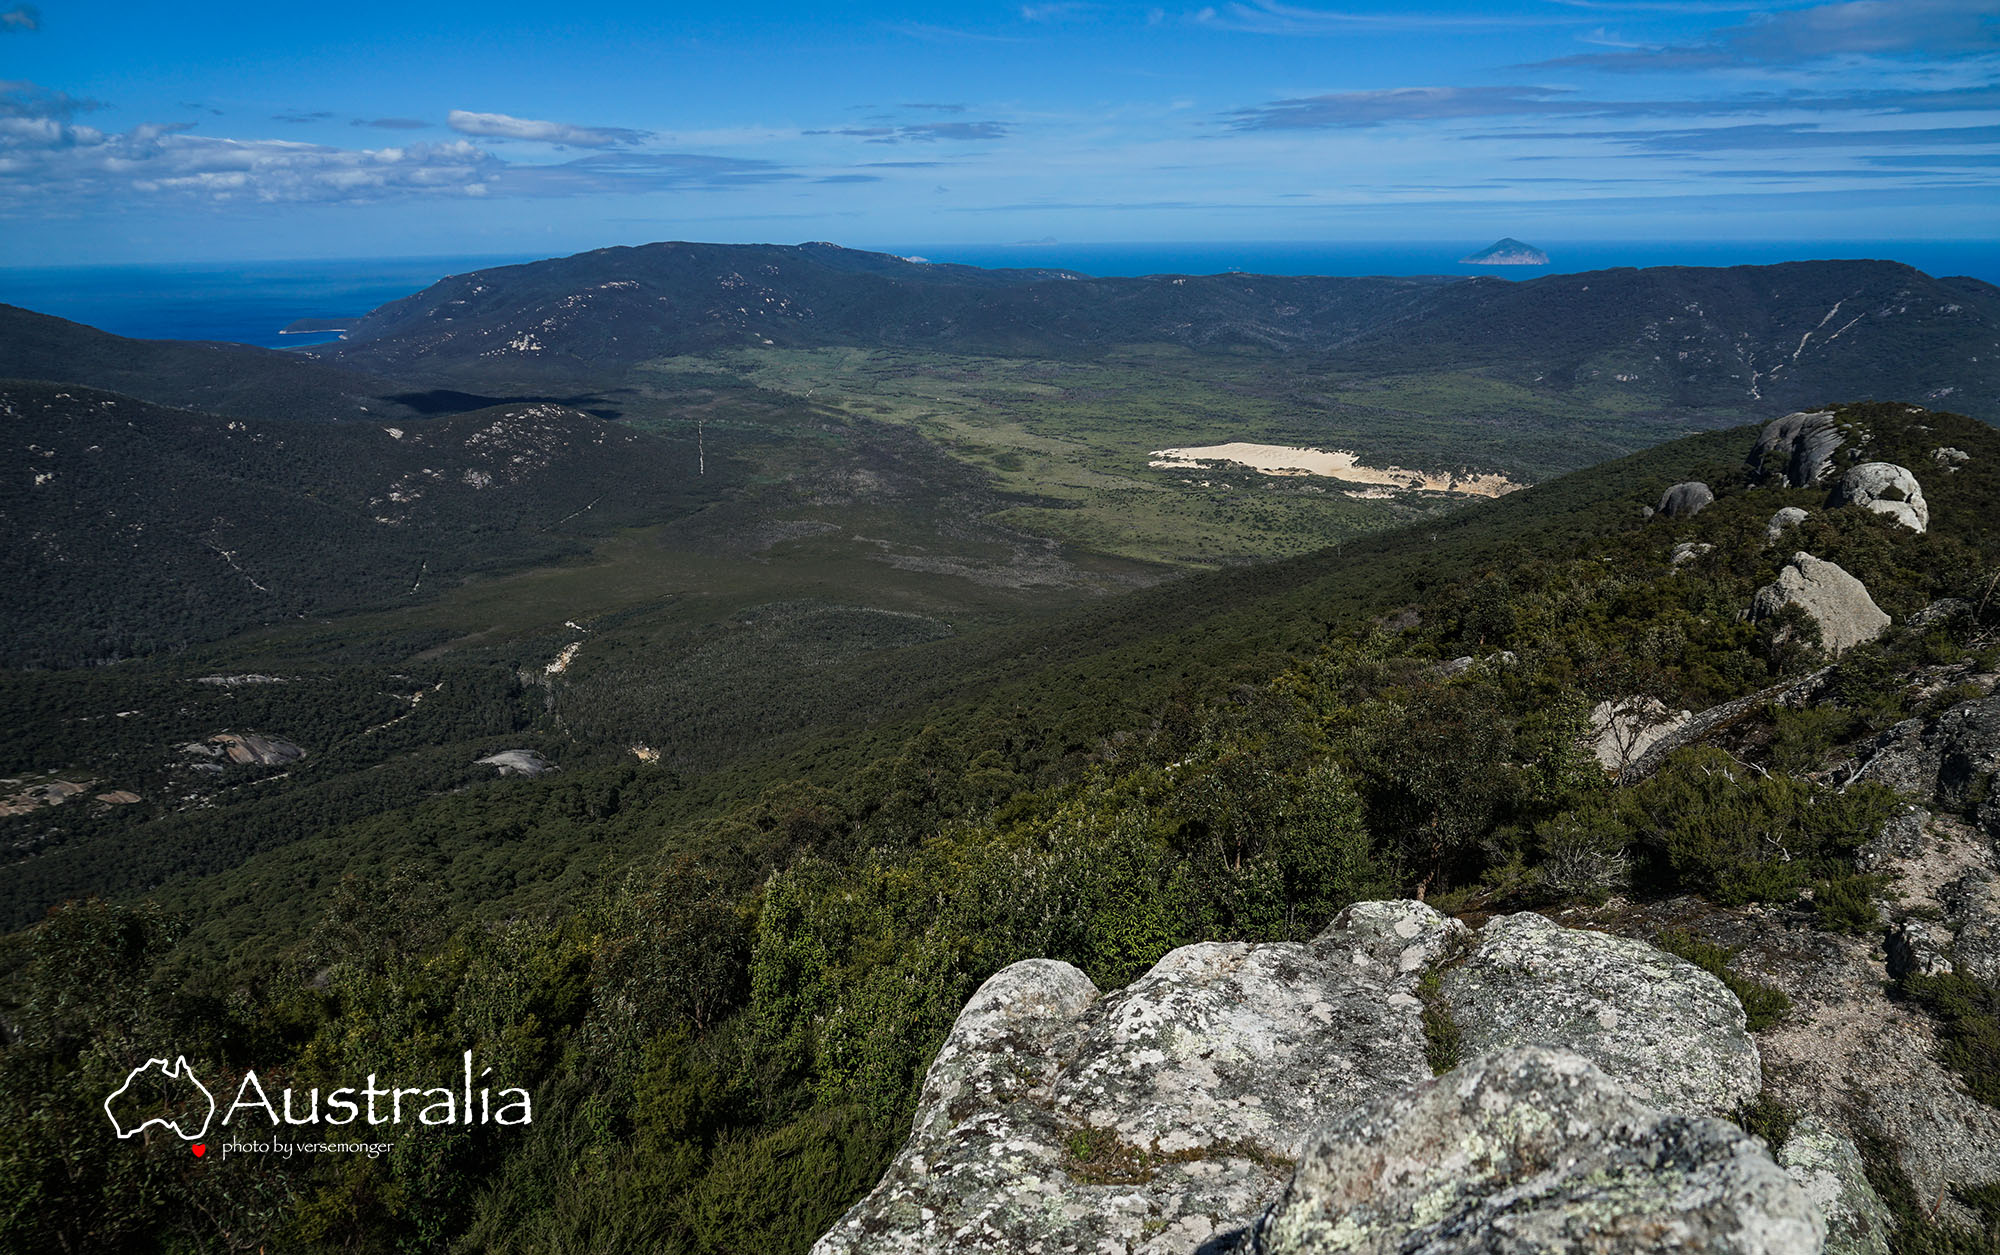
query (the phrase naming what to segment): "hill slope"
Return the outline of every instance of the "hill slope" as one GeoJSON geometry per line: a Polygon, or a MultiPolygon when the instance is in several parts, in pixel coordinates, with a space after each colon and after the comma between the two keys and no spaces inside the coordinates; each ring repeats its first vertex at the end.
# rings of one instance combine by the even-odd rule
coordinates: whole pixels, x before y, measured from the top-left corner
{"type": "Polygon", "coordinates": [[[0,557],[9,616],[4,665],[62,665],[181,647],[263,622],[353,608],[410,596],[427,579],[564,553],[580,534],[681,513],[707,497],[678,444],[555,405],[522,402],[403,427],[232,419],[73,386],[0,380],[0,434],[7,469],[0,473],[0,557]]]}
{"type": "Polygon", "coordinates": [[[1098,279],[1057,271],[978,271],[832,247],[664,243],[596,252],[453,277],[368,315],[345,342],[317,350],[329,359],[380,372],[599,386],[650,359],[749,347],[901,346],[960,353],[1061,357],[1158,342],[1212,350],[1249,348],[1295,357],[1319,370],[1391,374],[1472,369],[1553,392],[1593,385],[1664,406],[1725,406],[1763,414],[1838,397],[1900,396],[1945,402],[1979,417],[2000,418],[2000,289],[1969,279],[1938,280],[1897,262],[1841,261],[1714,269],[1671,267],[1549,276],[1529,281],[1296,277],[1233,275],[1098,279]]]}

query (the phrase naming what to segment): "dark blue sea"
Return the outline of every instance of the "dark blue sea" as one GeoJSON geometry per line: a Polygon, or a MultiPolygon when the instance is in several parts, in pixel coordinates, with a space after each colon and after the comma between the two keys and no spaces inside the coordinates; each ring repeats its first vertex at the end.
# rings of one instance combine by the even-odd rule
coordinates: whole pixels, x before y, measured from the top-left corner
{"type": "Polygon", "coordinates": [[[275,348],[298,347],[335,338],[329,335],[279,335],[280,329],[300,318],[353,317],[418,291],[448,274],[530,260],[527,255],[199,264],[93,266],[61,268],[0,268],[0,301],[94,326],[119,335],[138,338],[224,340],[275,348]]]}
{"type": "MultiPolygon", "coordinates": [[[[1115,244],[1045,242],[995,245],[861,244],[905,256],[990,267],[1060,268],[1107,276],[1241,272],[1299,275],[1491,275],[1510,280],[1622,266],[1723,266],[1834,258],[1875,258],[1902,261],[1934,275],[1968,275],[2000,285],[2000,242],[1944,243],[1918,241],[1750,243],[1573,243],[1534,239],[1552,260],[1546,267],[1460,265],[1457,260],[1487,246],[1491,240],[1406,243],[1242,242],[1115,244]]],[[[526,255],[0,269],[0,300],[131,337],[228,340],[275,348],[298,347],[331,339],[325,335],[280,336],[280,329],[299,318],[349,318],[415,292],[447,275],[535,259],[526,255]]]]}
{"type": "Polygon", "coordinates": [[[886,249],[901,255],[986,267],[1063,268],[1094,275],[1205,274],[1232,272],[1330,276],[1489,275],[1511,280],[1618,267],[1679,266],[1719,267],[1826,259],[1873,259],[1901,261],[1935,276],[1967,275],[2000,285],[2000,240],[1977,242],[1888,241],[1703,242],[1566,242],[1539,238],[1525,241],[1549,254],[1549,266],[1466,266],[1458,261],[1494,243],[1492,239],[1407,243],[1240,242],[1172,244],[1068,244],[1044,241],[1002,245],[921,245],[886,249]]]}

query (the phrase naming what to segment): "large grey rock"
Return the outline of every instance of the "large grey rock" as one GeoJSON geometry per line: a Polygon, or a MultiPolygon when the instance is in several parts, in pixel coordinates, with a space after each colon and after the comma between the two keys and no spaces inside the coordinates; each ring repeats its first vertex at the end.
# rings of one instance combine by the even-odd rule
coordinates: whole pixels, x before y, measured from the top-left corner
{"type": "Polygon", "coordinates": [[[1579,1055],[1526,1046],[1473,1062],[1404,1096],[1371,1104],[1338,1120],[1313,1141],[1287,1190],[1259,1221],[1247,1249],[1262,1255],[1581,1255],[1585,1253],[1713,1252],[1717,1255],[1818,1255],[1826,1227],[1802,1188],[1772,1161],[1759,1143],[1722,1119],[1653,1111],[1579,1055]]]}
{"type": "Polygon", "coordinates": [[[1442,977],[1443,994],[1459,1026],[1468,1058],[1531,1043],[1579,1053],[1651,1103],[1674,1111],[1727,1114],[1755,1096],[1762,1086],[1760,1061],[1739,1001],[1717,978],[1690,963],[1639,941],[1603,933],[1563,928],[1534,912],[1495,917],[1480,931],[1476,950],[1442,977]]]}
{"type": "Polygon", "coordinates": [[[1797,1121],[1776,1160],[1802,1188],[1824,1220],[1827,1231],[1825,1255],[1888,1255],[1893,1218],[1865,1175],[1860,1152],[1854,1143],[1818,1117],[1809,1115],[1797,1121]]]}
{"type": "Polygon", "coordinates": [[[1357,904],[1310,944],[1202,944],[1174,950],[1131,986],[1100,998],[1076,969],[1046,960],[1014,965],[991,977],[962,1012],[926,1080],[910,1140],[876,1188],[814,1246],[815,1255],[955,1251],[1075,1253],[1111,1250],[1183,1255],[1248,1222],[1282,1185],[1313,1128],[1370,1099],[1388,1099],[1429,1076],[1417,978],[1463,936],[1465,928],[1417,902],[1357,904]]]}
{"type": "Polygon", "coordinates": [[[1767,424],[1754,447],[1750,459],[1750,467],[1759,477],[1780,476],[1789,487],[1803,487],[1818,481],[1830,471],[1834,452],[1841,446],[1843,438],[1830,411],[1792,413],[1767,424]]]}
{"type": "Polygon", "coordinates": [[[1928,529],[1929,511],[1918,480],[1907,468],[1887,462],[1868,462],[1851,467],[1844,473],[1829,499],[1829,507],[1852,505],[1885,515],[1916,532],[1923,533],[1928,529]]]}
{"type": "Polygon", "coordinates": [[[1767,523],[1765,531],[1767,543],[1775,543],[1787,529],[1803,523],[1809,516],[1809,512],[1799,507],[1787,506],[1776,511],[1767,523]]]}
{"type": "Polygon", "coordinates": [[[1833,655],[1875,638],[1890,625],[1890,617],[1873,602],[1864,584],[1837,565],[1798,551],[1774,581],[1756,591],[1750,608],[1753,620],[1772,616],[1788,605],[1800,606],[1819,624],[1823,646],[1833,655]]]}
{"type": "Polygon", "coordinates": [[[1697,481],[1687,481],[1670,486],[1664,493],[1657,508],[1657,513],[1670,518],[1685,518],[1694,516],[1714,501],[1714,494],[1707,484],[1697,481]]]}
{"type": "MultiPolygon", "coordinates": [[[[1705,972],[1643,944],[1518,916],[1493,920],[1479,936],[1420,902],[1356,903],[1309,944],[1200,944],[1173,951],[1129,987],[1101,996],[1076,968],[1044,960],[1015,964],[992,977],[965,1007],[927,1075],[909,1141],[876,1188],[815,1245],[815,1255],[912,1255],[929,1251],[1190,1254],[1232,1243],[1286,1183],[1317,1130],[1370,1104],[1393,1110],[1430,1077],[1419,980],[1440,967],[1469,1060],[1529,1042],[1554,1041],[1594,1061],[1614,1084],[1691,1113],[1731,1107],[1756,1090],[1756,1054],[1732,995],[1705,972]]],[[[1662,1143],[1656,1153],[1677,1164],[1678,1143],[1662,1143]]]]}

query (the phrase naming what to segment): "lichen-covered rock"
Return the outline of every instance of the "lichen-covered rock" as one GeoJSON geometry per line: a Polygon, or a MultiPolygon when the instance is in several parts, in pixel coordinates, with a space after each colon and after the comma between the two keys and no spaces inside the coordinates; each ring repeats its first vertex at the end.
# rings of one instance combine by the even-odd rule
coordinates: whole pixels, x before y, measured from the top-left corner
{"type": "Polygon", "coordinates": [[[1990,984],[2000,985],[2000,887],[1988,875],[1974,872],[1963,876],[1946,886],[1940,898],[1955,931],[1951,946],[1951,954],[1955,968],[1990,984]]]}
{"type": "Polygon", "coordinates": [[[1761,1086],[1760,1061],[1739,1001],[1716,977],[1686,961],[1638,941],[1609,934],[1563,928],[1535,913],[1522,913],[1489,920],[1469,957],[1443,974],[1442,992],[1459,1027],[1467,1058],[1537,1043],[1583,1055],[1617,1082],[1668,1110],[1720,1114],[1731,1112],[1757,1094],[1761,1086]]]}
{"type": "Polygon", "coordinates": [[[1787,506],[1776,511],[1766,525],[1765,534],[1767,543],[1775,543],[1787,529],[1803,523],[1809,516],[1809,512],[1799,507],[1787,506]]]}
{"type": "Polygon", "coordinates": [[[951,1251],[1077,1253],[1108,1250],[1184,1255],[1248,1222],[1281,1186],[1313,1128],[1362,1102],[1392,1096],[1429,1076],[1417,980],[1466,930],[1420,902],[1358,903],[1309,944],[1202,944],[1174,950],[1132,985],[1100,998],[1076,969],[1046,960],[1014,965],[993,976],[962,1012],[926,1080],[910,1140],[877,1187],[814,1247],[816,1255],[951,1251]]]}
{"type": "Polygon", "coordinates": [[[1885,515],[1916,532],[1923,533],[1928,529],[1929,511],[1918,480],[1907,468],[1887,462],[1868,462],[1851,467],[1845,472],[1828,500],[1829,507],[1852,505],[1885,515]]]}
{"type": "Polygon", "coordinates": [[[1976,610],[1971,602],[1956,597],[1945,597],[1934,600],[1908,616],[1906,623],[1911,629],[1923,630],[1961,618],[1971,616],[1976,610]]]}
{"type": "Polygon", "coordinates": [[[1951,446],[1944,446],[1932,449],[1932,460],[1949,472],[1954,473],[1964,464],[1970,460],[1970,455],[1965,451],[1951,446]]]}
{"type": "Polygon", "coordinates": [[[1954,968],[1950,953],[1952,938],[1948,932],[1936,924],[1918,919],[1910,919],[1891,929],[1886,940],[1887,970],[1892,977],[1900,978],[1913,975],[1931,976],[1949,974],[1954,968]]]}
{"type": "Polygon", "coordinates": [[[1878,736],[1862,757],[1853,778],[1884,783],[1920,802],[1947,811],[1970,815],[1993,839],[2000,840],[2000,790],[1993,787],[1994,774],[2000,770],[2000,695],[1962,701],[1929,720],[1915,718],[1899,722],[1878,736]]]}
{"type": "Polygon", "coordinates": [[[1892,1217],[1865,1175],[1860,1152],[1853,1142],[1813,1115],[1798,1119],[1776,1160],[1801,1187],[1826,1224],[1825,1255],[1888,1255],[1892,1217]]]}
{"type": "MultiPolygon", "coordinates": [[[[1129,987],[1101,996],[1075,967],[1046,960],[1015,964],[990,978],[963,1010],[925,1080],[910,1139],[874,1191],[814,1246],[815,1255],[910,1255],[933,1251],[1188,1255],[1234,1244],[1282,1188],[1318,1130],[1367,1106],[1394,1110],[1431,1079],[1420,980],[1444,970],[1444,997],[1471,1062],[1526,1044],[1550,1044],[1590,1059],[1593,1092],[1621,1085],[1642,1100],[1693,1114],[1732,1108],[1757,1090],[1757,1058],[1735,999],[1713,976],[1643,943],[1557,926],[1538,916],[1499,917],[1478,934],[1417,901],[1356,903],[1308,944],[1198,944],[1173,951],[1129,987]]],[[[1617,1162],[1685,1168],[1679,1131],[1650,1148],[1620,1143],[1617,1162]]]]}
{"type": "Polygon", "coordinates": [[[1992,780],[1995,772],[2000,770],[2000,696],[1990,696],[1957,704],[1941,714],[1927,732],[1927,740],[1937,748],[1938,766],[1935,800],[1942,807],[1956,811],[1976,810],[1989,832],[1996,831],[1985,815],[1995,802],[1992,780]]]}
{"type": "MultiPolygon", "coordinates": [[[[1931,817],[1930,811],[1910,806],[1884,820],[1877,832],[1866,841],[1856,855],[1856,865],[1863,873],[1880,871],[1895,861],[1919,858],[1932,844],[1928,827],[1931,817]]],[[[1892,787],[1897,787],[1894,783],[1884,779],[1892,787]]],[[[1922,721],[1913,720],[1908,722],[1918,724],[1922,721]]],[[[1925,795],[1930,791],[1926,784],[1925,795]]]]}
{"type": "Polygon", "coordinates": [[[1676,519],[1692,517],[1714,502],[1714,494],[1707,484],[1697,481],[1687,481],[1670,486],[1664,493],[1657,508],[1657,514],[1676,519]]]}
{"type": "Polygon", "coordinates": [[[1831,411],[1794,412],[1767,424],[1755,445],[1750,458],[1751,471],[1762,478],[1778,474],[1789,487],[1803,487],[1818,481],[1830,471],[1833,455],[1844,441],[1831,411]]]}
{"type": "Polygon", "coordinates": [[[1713,544],[1698,542],[1682,542],[1673,546],[1669,554],[1669,565],[1679,566],[1713,551],[1715,547],[1713,544]]]}
{"type": "Polygon", "coordinates": [[[1817,1255],[1824,1239],[1824,1225],[1804,1191],[1771,1160],[1759,1143],[1722,1119],[1653,1111],[1579,1055],[1525,1046],[1474,1061],[1401,1097],[1372,1104],[1338,1119],[1313,1141],[1290,1185],[1258,1223],[1247,1249],[1260,1255],[1550,1255],[1589,1252],[1710,1252],[1734,1255],[1817,1255]]]}
{"type": "Polygon", "coordinates": [[[1753,620],[1771,617],[1790,604],[1801,607],[1819,624],[1823,646],[1834,655],[1877,637],[1889,626],[1890,617],[1873,602],[1864,584],[1838,565],[1798,551],[1773,582],[1757,590],[1750,607],[1753,620]]]}

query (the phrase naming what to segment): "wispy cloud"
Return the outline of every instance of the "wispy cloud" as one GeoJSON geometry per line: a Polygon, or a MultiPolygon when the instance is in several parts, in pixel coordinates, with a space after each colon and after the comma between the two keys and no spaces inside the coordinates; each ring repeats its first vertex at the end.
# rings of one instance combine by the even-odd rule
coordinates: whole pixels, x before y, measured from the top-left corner
{"type": "Polygon", "coordinates": [[[977,122],[943,122],[863,127],[851,127],[804,131],[807,136],[838,136],[860,138],[872,143],[890,144],[908,142],[965,141],[997,140],[1005,138],[1011,133],[1008,124],[992,121],[977,122]]]}
{"type": "Polygon", "coordinates": [[[0,33],[28,33],[38,31],[42,25],[40,11],[33,5],[22,4],[0,12],[0,33]]]}
{"type": "Polygon", "coordinates": [[[1961,56],[2000,51],[2000,13],[1989,0],[1844,0],[1834,3],[1757,15],[1742,24],[1718,29],[1700,40],[1571,56],[1538,63],[1537,67],[1571,67],[1643,73],[1750,65],[1795,64],[1842,56],[1891,57],[1961,56]]]}
{"type": "Polygon", "coordinates": [[[0,119],[12,119],[54,122],[69,122],[76,114],[104,108],[102,102],[80,98],[24,80],[0,80],[0,119]]]}
{"type": "Polygon", "coordinates": [[[622,128],[580,126],[556,122],[518,118],[505,114],[452,110],[446,119],[451,129],[462,134],[478,137],[534,141],[570,147],[610,148],[640,143],[651,137],[648,132],[622,128]]]}
{"type": "Polygon", "coordinates": [[[1076,2],[1072,0],[1055,0],[1055,2],[1022,4],[1018,11],[1023,21],[1036,22],[1052,22],[1089,12],[1098,8],[1097,4],[1076,2]]]}
{"type": "Polygon", "coordinates": [[[919,22],[897,22],[887,24],[887,29],[911,38],[933,43],[1021,43],[1026,41],[1021,37],[969,30],[919,22]]]}
{"type": "Polygon", "coordinates": [[[1239,130],[1275,130],[1368,127],[1394,122],[1536,114],[1591,112],[1600,106],[1574,98],[1567,90],[1535,87],[1489,86],[1481,87],[1421,87],[1336,93],[1280,100],[1259,106],[1236,110],[1227,115],[1231,126],[1239,130]]]}
{"type": "Polygon", "coordinates": [[[537,196],[563,196],[618,192],[683,190],[714,190],[798,179],[798,174],[769,161],[698,154],[620,152],[595,154],[555,165],[501,164],[492,181],[493,192],[537,196]]]}
{"type": "Polygon", "coordinates": [[[1896,114],[2000,110],[2000,85],[1940,90],[1859,90],[1845,94],[1794,92],[1735,93],[1704,99],[1646,100],[1604,100],[1582,96],[1572,89],[1524,86],[1428,87],[1342,93],[1288,99],[1226,113],[1227,124],[1239,131],[1366,128],[1392,123],[1519,116],[1688,117],[1808,112],[1896,114]]]}
{"type": "Polygon", "coordinates": [[[1565,138],[1603,138],[1629,148],[1655,153],[1706,153],[1724,150],[1751,150],[1857,148],[1871,147],[1902,151],[1925,146],[2000,146],[2000,126],[1982,126],[1863,130],[1822,129],[1814,124],[1752,124],[1736,126],[1596,135],[1574,132],[1565,138]]]}
{"type": "Polygon", "coordinates": [[[1388,31],[1560,26],[1598,20],[1581,13],[1501,14],[1419,12],[1412,7],[1399,11],[1376,13],[1310,8],[1264,0],[1253,0],[1200,9],[1190,16],[1196,24],[1232,31],[1282,36],[1330,36],[1370,29],[1388,31]]]}
{"type": "Polygon", "coordinates": [[[350,122],[351,126],[393,130],[405,130],[428,129],[432,124],[420,119],[401,117],[385,117],[372,119],[354,119],[350,122]]]}
{"type": "Polygon", "coordinates": [[[271,120],[289,124],[308,124],[328,120],[334,115],[327,111],[292,111],[272,116],[271,120]]]}
{"type": "Polygon", "coordinates": [[[191,134],[191,124],[148,124],[117,134],[73,123],[70,116],[93,105],[26,83],[0,82],[0,217],[63,208],[178,202],[212,207],[309,204],[356,204],[435,197],[573,196],[642,191],[715,190],[801,178],[773,162],[701,154],[609,151],[551,164],[511,163],[467,140],[355,149],[285,140],[220,138],[191,134]]]}

